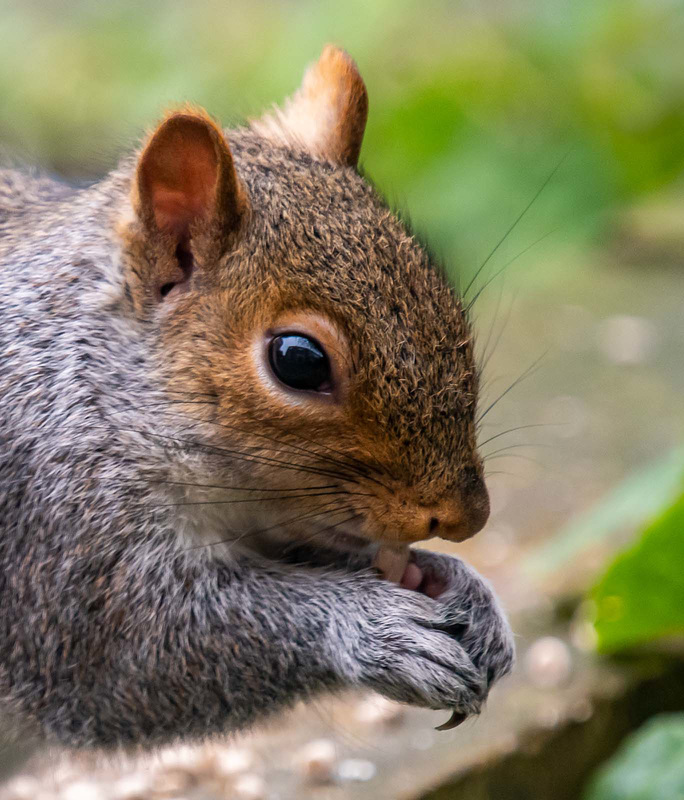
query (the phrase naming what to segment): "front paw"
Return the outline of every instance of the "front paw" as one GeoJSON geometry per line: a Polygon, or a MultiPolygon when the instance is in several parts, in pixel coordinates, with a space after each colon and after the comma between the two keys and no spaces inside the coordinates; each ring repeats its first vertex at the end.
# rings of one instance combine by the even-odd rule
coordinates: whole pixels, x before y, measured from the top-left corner
{"type": "Polygon", "coordinates": [[[464,717],[479,713],[487,693],[487,685],[481,671],[473,662],[461,640],[469,614],[419,594],[370,577],[361,596],[356,620],[347,620],[343,646],[353,645],[344,657],[345,670],[355,684],[365,685],[394,700],[434,709],[452,709],[464,717]]]}
{"type": "Polygon", "coordinates": [[[422,588],[439,603],[463,616],[464,622],[459,640],[478,672],[488,691],[493,683],[510,672],[514,662],[514,640],[509,624],[490,585],[472,568],[459,559],[440,553],[423,550],[413,550],[412,554],[415,562],[423,574],[422,588]]]}

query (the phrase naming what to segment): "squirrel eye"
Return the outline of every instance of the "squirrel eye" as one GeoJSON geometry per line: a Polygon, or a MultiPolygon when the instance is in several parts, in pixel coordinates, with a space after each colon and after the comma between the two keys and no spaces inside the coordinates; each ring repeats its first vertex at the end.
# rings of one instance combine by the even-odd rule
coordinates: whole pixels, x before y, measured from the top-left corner
{"type": "Polygon", "coordinates": [[[269,347],[269,362],[274,375],[284,384],[292,389],[325,393],[331,391],[332,385],[330,362],[322,347],[313,338],[297,333],[280,334],[273,338],[269,347]]]}

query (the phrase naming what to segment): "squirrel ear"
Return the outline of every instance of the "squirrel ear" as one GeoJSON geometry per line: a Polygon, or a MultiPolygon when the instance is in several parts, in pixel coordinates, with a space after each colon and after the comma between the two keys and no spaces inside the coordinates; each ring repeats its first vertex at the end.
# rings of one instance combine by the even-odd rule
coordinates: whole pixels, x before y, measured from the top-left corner
{"type": "Polygon", "coordinates": [[[230,150],[222,130],[203,111],[176,112],[167,117],[151,135],[139,159],[133,191],[133,203],[138,216],[147,228],[167,233],[179,241],[189,237],[193,224],[203,221],[212,221],[218,224],[223,235],[237,229],[245,208],[244,198],[236,175],[230,150]]]}
{"type": "Polygon", "coordinates": [[[331,45],[326,45],[318,61],[307,69],[302,84],[293,97],[286,101],[284,108],[278,108],[251,124],[258,133],[275,142],[288,146],[302,146],[314,156],[349,166],[356,166],[364,133],[368,110],[368,99],[365,85],[354,62],[346,52],[331,45]]]}

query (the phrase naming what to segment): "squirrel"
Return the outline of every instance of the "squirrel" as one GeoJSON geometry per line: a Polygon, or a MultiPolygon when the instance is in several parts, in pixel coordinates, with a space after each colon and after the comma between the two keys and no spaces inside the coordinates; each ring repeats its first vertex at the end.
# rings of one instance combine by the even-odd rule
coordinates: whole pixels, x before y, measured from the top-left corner
{"type": "Polygon", "coordinates": [[[514,648],[508,623],[488,582],[458,558],[408,546],[434,536],[459,542],[483,528],[490,506],[476,441],[478,378],[471,327],[464,306],[439,265],[359,170],[358,160],[368,109],[367,91],[354,62],[344,51],[328,45],[287,104],[244,126],[224,131],[204,110],[188,106],[170,112],[135,153],[101,181],[79,189],[15,170],[0,171],[0,671],[0,709],[25,731],[68,747],[126,748],[239,730],[321,692],[366,688],[401,702],[453,712],[453,724],[481,710],[492,684],[511,669],[514,648]]]}

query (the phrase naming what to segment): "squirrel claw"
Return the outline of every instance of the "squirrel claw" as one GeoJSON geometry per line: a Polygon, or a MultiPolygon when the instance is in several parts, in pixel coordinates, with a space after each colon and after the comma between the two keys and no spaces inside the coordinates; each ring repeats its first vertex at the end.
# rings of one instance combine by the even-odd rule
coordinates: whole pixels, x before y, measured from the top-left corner
{"type": "Polygon", "coordinates": [[[449,719],[444,723],[436,727],[435,730],[440,731],[444,731],[451,730],[457,727],[465,721],[467,717],[467,715],[457,711],[453,711],[449,719]]]}

